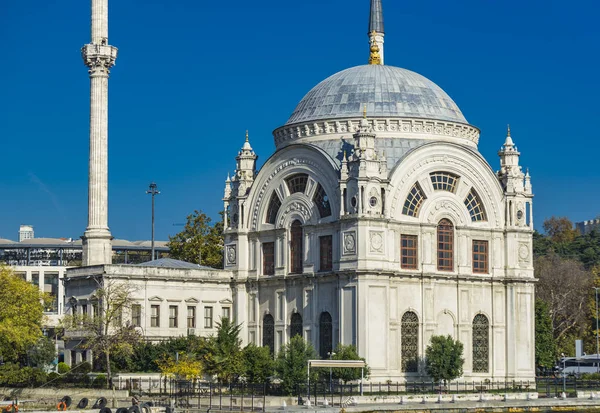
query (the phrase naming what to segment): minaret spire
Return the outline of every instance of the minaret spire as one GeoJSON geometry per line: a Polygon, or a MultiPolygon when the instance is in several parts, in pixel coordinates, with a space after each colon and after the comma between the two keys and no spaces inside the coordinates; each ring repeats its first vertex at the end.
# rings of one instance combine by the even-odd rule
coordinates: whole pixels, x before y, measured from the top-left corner
{"type": "Polygon", "coordinates": [[[380,63],[374,63],[377,64],[384,64],[384,22],[383,15],[382,0],[371,0],[370,12],[369,27],[368,33],[370,48],[373,44],[377,45],[380,58],[380,63]]]}
{"type": "Polygon", "coordinates": [[[117,48],[108,45],[108,0],[91,0],[91,43],[86,45],[82,49],[82,55],[85,65],[89,68],[90,86],[90,136],[89,159],[88,194],[88,224],[82,240],[83,248],[83,266],[107,264],[112,263],[112,251],[111,242],[112,236],[108,227],[108,80],[110,68],[114,65],[117,55],[117,48]]]}

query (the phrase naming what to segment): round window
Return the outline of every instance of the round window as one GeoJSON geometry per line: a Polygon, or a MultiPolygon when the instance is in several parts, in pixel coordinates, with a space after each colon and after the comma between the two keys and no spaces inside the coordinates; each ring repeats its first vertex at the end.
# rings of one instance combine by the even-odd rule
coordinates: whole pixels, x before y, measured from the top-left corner
{"type": "Polygon", "coordinates": [[[373,207],[377,206],[378,201],[377,197],[373,196],[372,196],[369,201],[371,207],[373,207]]]}

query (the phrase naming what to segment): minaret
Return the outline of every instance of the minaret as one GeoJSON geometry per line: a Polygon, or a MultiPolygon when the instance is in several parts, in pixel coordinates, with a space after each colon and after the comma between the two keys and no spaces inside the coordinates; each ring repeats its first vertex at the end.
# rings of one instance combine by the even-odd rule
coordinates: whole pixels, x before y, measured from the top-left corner
{"type": "Polygon", "coordinates": [[[110,68],[114,65],[117,55],[117,48],[108,45],[108,0],[91,0],[91,43],[85,45],[82,49],[82,55],[85,65],[89,68],[90,86],[90,136],[88,190],[88,225],[82,238],[83,244],[83,266],[109,264],[112,260],[111,235],[108,225],[108,80],[110,68]]]}
{"type": "Polygon", "coordinates": [[[383,65],[384,63],[384,25],[382,4],[382,0],[371,0],[369,26],[369,30],[368,32],[370,45],[376,44],[378,46],[378,50],[380,57],[380,63],[375,63],[383,65]]]}

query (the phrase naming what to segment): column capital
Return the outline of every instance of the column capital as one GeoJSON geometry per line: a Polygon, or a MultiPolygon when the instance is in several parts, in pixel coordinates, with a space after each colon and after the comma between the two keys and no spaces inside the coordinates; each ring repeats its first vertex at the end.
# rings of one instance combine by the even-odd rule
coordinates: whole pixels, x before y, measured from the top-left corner
{"type": "Polygon", "coordinates": [[[86,44],[81,49],[82,56],[84,63],[89,69],[90,76],[95,75],[108,75],[110,69],[115,63],[117,56],[118,50],[116,47],[108,45],[86,44]]]}

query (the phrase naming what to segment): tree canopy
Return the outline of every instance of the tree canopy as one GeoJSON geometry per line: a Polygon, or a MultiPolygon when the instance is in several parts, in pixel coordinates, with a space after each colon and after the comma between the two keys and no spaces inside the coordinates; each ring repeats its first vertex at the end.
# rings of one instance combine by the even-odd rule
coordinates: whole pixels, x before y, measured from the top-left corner
{"type": "Polygon", "coordinates": [[[175,259],[207,266],[215,268],[223,268],[223,226],[222,221],[217,222],[211,226],[211,219],[206,214],[196,209],[193,213],[187,216],[187,221],[182,231],[173,236],[169,236],[169,241],[167,244],[170,250],[170,256],[175,259]]]}
{"type": "Polygon", "coordinates": [[[2,265],[0,269],[0,303],[0,357],[5,361],[15,361],[30,348],[36,344],[42,335],[43,307],[43,299],[48,301],[49,297],[41,293],[38,287],[17,276],[10,268],[2,265]]]}
{"type": "MultiPolygon", "coordinates": [[[[362,372],[361,369],[355,368],[333,368],[332,373],[334,379],[342,380],[345,383],[353,380],[357,380],[361,379],[361,373],[365,379],[369,377],[370,373],[370,369],[367,364],[362,372]]],[[[359,356],[356,347],[353,345],[345,345],[339,344],[337,348],[333,351],[335,353],[332,357],[333,360],[360,360],[365,361],[365,359],[359,356]]]]}
{"type": "Polygon", "coordinates": [[[427,372],[432,379],[436,381],[442,380],[446,383],[463,375],[463,367],[464,363],[463,354],[463,344],[459,341],[454,339],[449,335],[446,336],[432,336],[430,343],[426,349],[426,368],[427,372]]]}
{"type": "MultiPolygon", "coordinates": [[[[285,344],[278,354],[276,364],[276,370],[278,375],[281,380],[281,384],[284,391],[288,394],[292,394],[296,391],[296,386],[306,383],[308,371],[307,361],[318,358],[315,350],[311,344],[303,339],[301,336],[298,335],[291,338],[289,342],[285,344]]],[[[316,379],[318,376],[316,372],[312,372],[311,381],[316,379]]]]}

